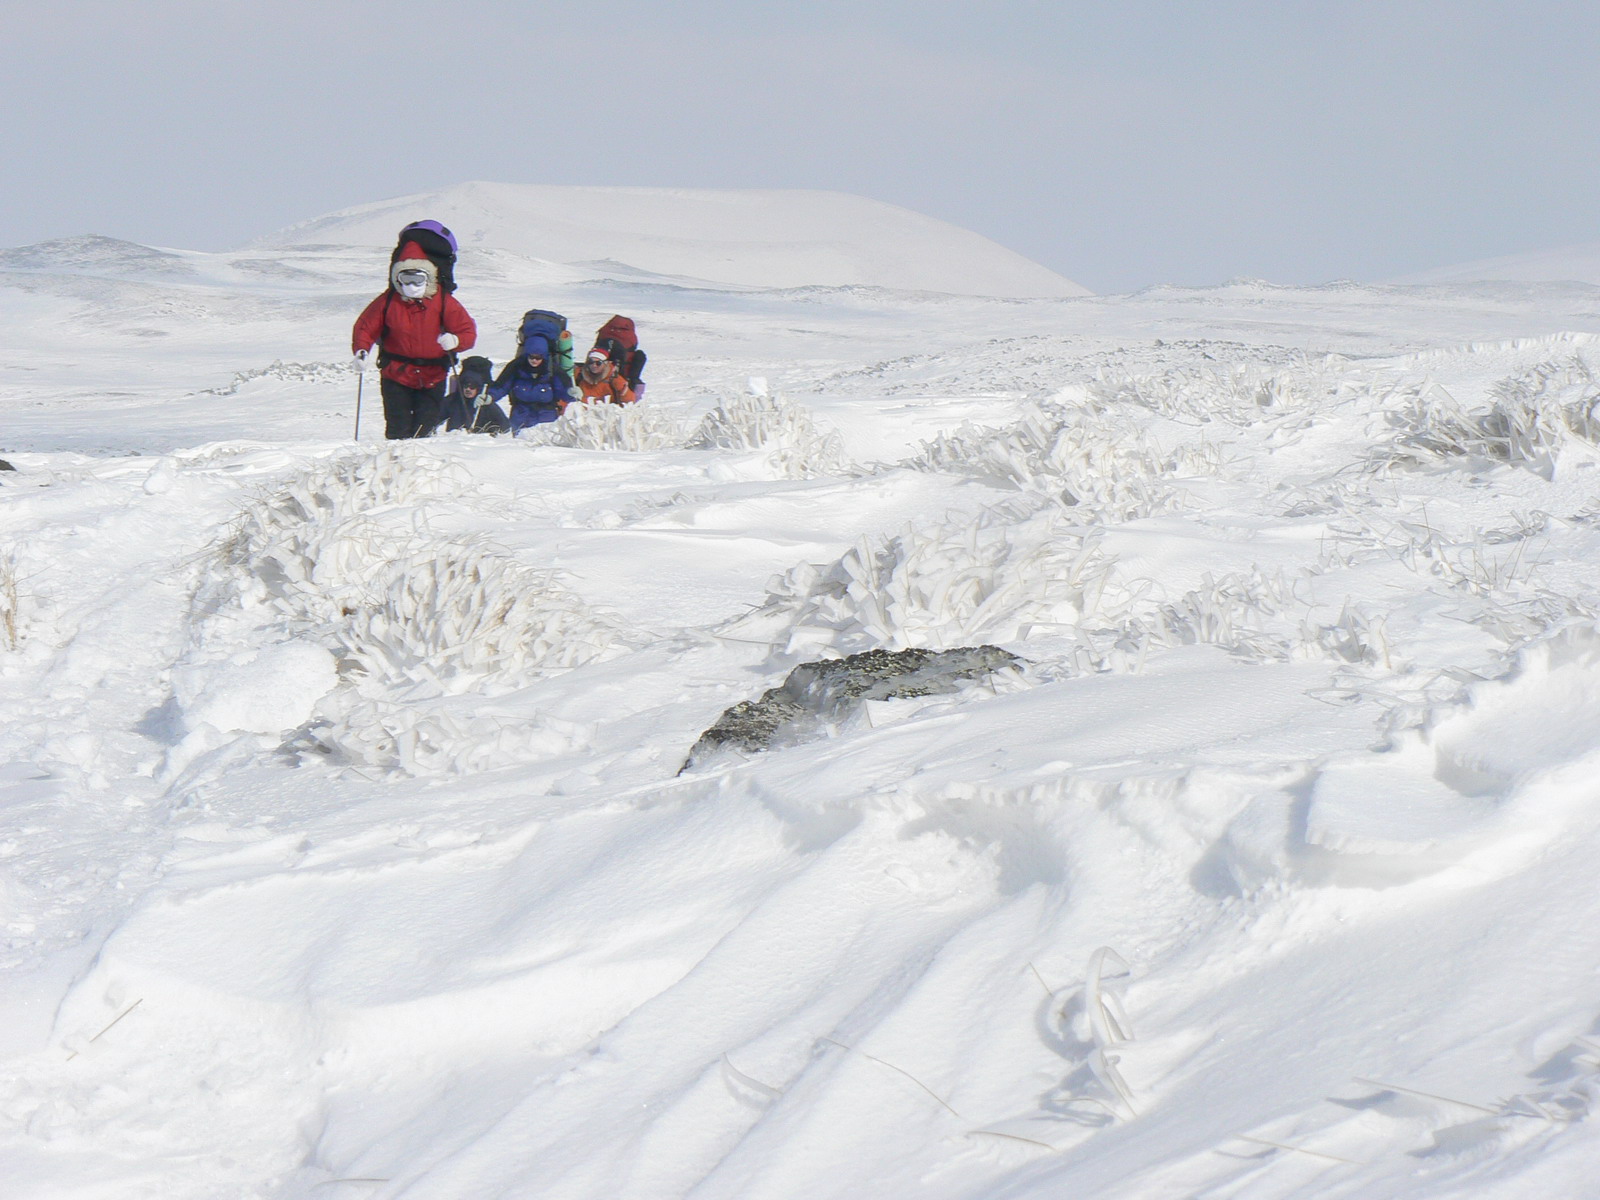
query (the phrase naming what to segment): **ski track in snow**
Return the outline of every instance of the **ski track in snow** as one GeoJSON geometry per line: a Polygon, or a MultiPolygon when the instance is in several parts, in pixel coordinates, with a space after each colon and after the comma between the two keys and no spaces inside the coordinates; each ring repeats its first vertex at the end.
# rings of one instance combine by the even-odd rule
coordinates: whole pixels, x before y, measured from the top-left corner
{"type": "Polygon", "coordinates": [[[650,396],[636,412],[584,414],[522,442],[451,435],[401,447],[347,441],[355,389],[339,349],[376,266],[370,252],[334,248],[163,259],[87,244],[56,262],[7,258],[0,315],[50,353],[1,351],[10,385],[1,500],[0,652],[0,1152],[10,1197],[698,1197],[1506,1197],[1579,1194],[1589,1185],[1600,1014],[1591,859],[1599,845],[1600,665],[1595,344],[1587,290],[1234,286],[1061,301],[1006,302],[848,288],[756,292],[617,281],[504,256],[467,299],[498,362],[517,312],[537,298],[576,315],[580,335],[614,309],[637,317],[651,355],[650,396]],[[797,662],[876,647],[1002,644],[1028,665],[946,695],[869,703],[802,744],[680,771],[689,748],[724,709],[776,685],[797,662]],[[743,396],[747,376],[767,377],[776,399],[743,396]]]}

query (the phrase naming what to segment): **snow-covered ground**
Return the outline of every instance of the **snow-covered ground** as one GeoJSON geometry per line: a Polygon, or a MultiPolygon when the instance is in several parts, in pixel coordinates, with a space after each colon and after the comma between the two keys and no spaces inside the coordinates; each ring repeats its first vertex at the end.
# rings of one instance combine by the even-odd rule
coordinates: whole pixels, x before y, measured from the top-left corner
{"type": "Polygon", "coordinates": [[[0,686],[0,1191],[8,1199],[997,1198],[1570,1197],[1593,1192],[1600,1055],[1600,412],[1600,289],[1578,285],[1157,289],[1127,296],[1010,301],[865,287],[694,286],[479,246],[463,255],[461,294],[499,363],[522,308],[559,307],[583,336],[615,311],[636,317],[652,361],[644,405],[569,418],[535,441],[456,436],[385,446],[370,392],[357,445],[347,327],[382,278],[384,254],[359,244],[196,254],[88,240],[0,253],[0,404],[0,686]],[[701,731],[805,662],[869,649],[992,644],[1026,661],[945,695],[867,702],[782,749],[684,762],[701,731]]]}

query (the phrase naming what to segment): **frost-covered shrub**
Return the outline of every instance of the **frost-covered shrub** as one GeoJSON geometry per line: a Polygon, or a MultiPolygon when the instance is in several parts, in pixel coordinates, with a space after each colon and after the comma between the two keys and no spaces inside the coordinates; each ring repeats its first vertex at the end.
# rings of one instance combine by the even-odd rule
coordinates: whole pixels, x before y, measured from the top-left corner
{"type": "Polygon", "coordinates": [[[766,395],[741,395],[723,400],[718,407],[707,414],[685,444],[687,449],[740,450],[767,450],[772,464],[781,478],[811,478],[845,473],[850,467],[837,431],[821,431],[806,408],[780,398],[766,395]]]}
{"type": "Polygon", "coordinates": [[[313,464],[283,482],[274,493],[260,497],[241,512],[225,552],[234,557],[256,553],[283,538],[303,535],[308,525],[335,523],[351,516],[456,494],[470,483],[470,476],[456,463],[419,452],[414,444],[398,443],[371,453],[347,452],[313,464]]]}
{"type": "Polygon", "coordinates": [[[1378,456],[1382,465],[1395,465],[1477,458],[1523,466],[1548,478],[1554,475],[1556,460],[1563,451],[1578,445],[1592,453],[1600,444],[1600,387],[1586,361],[1577,355],[1560,362],[1548,362],[1496,383],[1491,389],[1494,401],[1487,409],[1469,411],[1442,388],[1432,384],[1415,385],[1388,417],[1398,432],[1378,456]]]}
{"type": "Polygon", "coordinates": [[[568,405],[559,420],[525,431],[523,441],[533,444],[595,450],[652,451],[677,448],[682,445],[685,435],[683,421],[661,409],[642,405],[625,405],[576,403],[568,405]]]}
{"type": "Polygon", "coordinates": [[[1153,601],[1142,596],[1120,607],[1102,606],[1102,611],[1071,630],[1073,645],[1066,657],[1072,673],[1140,671],[1152,653],[1180,646],[1214,645],[1245,660],[1261,663],[1311,659],[1392,667],[1391,652],[1382,619],[1362,606],[1346,605],[1332,623],[1315,619],[1316,605],[1303,589],[1313,573],[1308,571],[1292,578],[1281,573],[1269,575],[1254,566],[1246,571],[1204,577],[1200,584],[1176,599],[1153,601]]]}
{"type": "Polygon", "coordinates": [[[1060,510],[1052,509],[1022,518],[1000,511],[905,531],[885,539],[861,542],[832,564],[800,566],[773,580],[765,610],[785,616],[791,626],[790,649],[829,645],[842,650],[926,648],[939,649],[1023,637],[1032,625],[1067,626],[1101,606],[1109,572],[1090,535],[1069,524],[1060,510]]]}
{"type": "Polygon", "coordinates": [[[285,605],[311,619],[327,619],[360,597],[373,568],[407,553],[419,534],[413,513],[399,524],[381,519],[388,513],[459,493],[471,484],[470,477],[458,464],[419,452],[414,446],[393,446],[371,454],[348,454],[314,465],[241,512],[220,552],[223,564],[234,569],[223,577],[232,599],[285,605]]]}
{"type": "Polygon", "coordinates": [[[965,427],[924,444],[923,452],[907,464],[914,469],[974,475],[1003,482],[1090,510],[1082,519],[1125,521],[1152,515],[1176,507],[1182,495],[1177,484],[1183,479],[1214,475],[1222,468],[1220,451],[1208,443],[1182,446],[1171,452],[1161,450],[1138,425],[1084,407],[1055,404],[1032,405],[1015,424],[999,428],[965,427]]]}
{"type": "Polygon", "coordinates": [[[228,602],[269,607],[290,625],[323,641],[339,654],[343,669],[367,695],[404,690],[411,696],[516,687],[534,672],[572,667],[615,651],[625,644],[625,630],[563,586],[550,573],[527,566],[479,541],[443,540],[429,530],[419,501],[452,493],[460,482],[458,467],[410,452],[389,450],[374,456],[339,460],[307,472],[245,512],[221,550],[224,584],[217,594],[201,597],[203,609],[228,602]]]}
{"type": "Polygon", "coordinates": [[[1174,600],[1153,600],[1140,595],[1119,606],[1106,606],[1071,630],[1075,644],[1069,655],[1074,672],[1138,671],[1152,651],[1186,645],[1214,645],[1254,661],[1281,661],[1296,656],[1303,632],[1288,614],[1308,604],[1296,595],[1296,584],[1280,574],[1269,576],[1253,566],[1249,571],[1204,577],[1200,585],[1174,600]]]}
{"type": "Polygon", "coordinates": [[[1247,426],[1260,418],[1264,410],[1281,410],[1306,404],[1311,396],[1324,390],[1319,381],[1282,371],[1271,371],[1252,364],[1219,365],[1214,367],[1181,367],[1150,375],[1101,370],[1084,388],[1085,400],[1100,412],[1135,405],[1165,417],[1188,424],[1200,424],[1216,420],[1247,426]]]}
{"type": "Polygon", "coordinates": [[[361,601],[345,607],[329,631],[350,664],[390,688],[426,683],[445,693],[486,690],[486,684],[497,679],[504,685],[522,681],[530,672],[573,667],[616,650],[624,632],[620,624],[597,613],[550,574],[485,551],[481,546],[453,546],[444,554],[439,547],[421,549],[390,564],[370,582],[361,601]]]}

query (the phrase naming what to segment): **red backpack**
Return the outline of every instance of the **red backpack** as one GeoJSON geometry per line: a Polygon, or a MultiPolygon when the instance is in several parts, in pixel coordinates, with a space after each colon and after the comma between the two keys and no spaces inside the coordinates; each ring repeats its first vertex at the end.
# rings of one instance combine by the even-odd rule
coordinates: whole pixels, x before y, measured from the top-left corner
{"type": "Polygon", "coordinates": [[[642,371],[646,361],[646,354],[638,348],[638,340],[634,322],[631,318],[620,315],[614,315],[598,329],[594,346],[605,351],[610,359],[617,364],[619,372],[637,393],[640,387],[642,371]]]}

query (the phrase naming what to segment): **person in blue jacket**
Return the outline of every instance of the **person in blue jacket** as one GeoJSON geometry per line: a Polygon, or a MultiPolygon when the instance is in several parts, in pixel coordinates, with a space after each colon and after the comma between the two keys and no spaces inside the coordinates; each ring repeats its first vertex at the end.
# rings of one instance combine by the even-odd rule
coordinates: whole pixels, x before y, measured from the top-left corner
{"type": "Polygon", "coordinates": [[[510,428],[513,435],[530,426],[555,421],[565,409],[572,383],[551,367],[548,340],[535,334],[526,340],[521,355],[506,364],[488,391],[493,400],[510,399],[510,428]]]}

